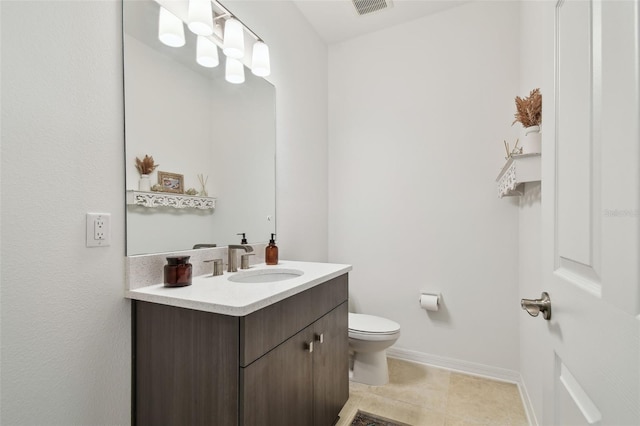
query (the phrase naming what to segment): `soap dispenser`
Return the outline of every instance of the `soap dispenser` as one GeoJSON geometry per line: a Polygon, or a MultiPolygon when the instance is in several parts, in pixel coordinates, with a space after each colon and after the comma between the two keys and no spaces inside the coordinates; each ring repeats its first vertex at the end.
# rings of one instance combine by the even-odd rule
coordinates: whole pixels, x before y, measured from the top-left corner
{"type": "Polygon", "coordinates": [[[275,243],[275,239],[274,238],[276,234],[272,233],[271,238],[268,245],[265,250],[265,259],[267,265],[278,265],[278,248],[275,243]]]}
{"type": "Polygon", "coordinates": [[[242,235],[241,244],[244,245],[248,244],[247,241],[246,236],[245,234],[247,233],[239,233],[236,235],[242,235]]]}

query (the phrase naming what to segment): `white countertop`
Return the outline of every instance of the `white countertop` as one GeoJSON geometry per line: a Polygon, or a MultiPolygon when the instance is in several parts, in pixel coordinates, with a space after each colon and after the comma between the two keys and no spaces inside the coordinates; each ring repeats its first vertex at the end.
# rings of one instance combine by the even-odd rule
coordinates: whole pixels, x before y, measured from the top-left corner
{"type": "Polygon", "coordinates": [[[125,297],[132,299],[233,316],[244,316],[258,310],[346,273],[353,268],[349,265],[310,262],[282,261],[276,266],[268,266],[264,264],[255,265],[247,270],[240,270],[236,273],[225,273],[220,276],[205,275],[192,278],[192,285],[184,287],[166,287],[162,284],[157,284],[126,291],[125,297]],[[305,272],[301,276],[281,281],[261,283],[237,283],[228,280],[235,274],[260,269],[295,269],[305,272]]]}

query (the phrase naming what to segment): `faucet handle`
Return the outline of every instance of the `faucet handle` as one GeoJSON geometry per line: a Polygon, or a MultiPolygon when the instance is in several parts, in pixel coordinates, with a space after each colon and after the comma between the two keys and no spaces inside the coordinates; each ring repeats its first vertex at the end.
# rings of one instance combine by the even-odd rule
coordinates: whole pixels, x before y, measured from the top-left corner
{"type": "Polygon", "coordinates": [[[203,261],[206,263],[213,262],[213,271],[212,276],[216,276],[223,275],[223,259],[220,258],[216,259],[212,259],[203,261]]]}
{"type": "Polygon", "coordinates": [[[248,269],[250,268],[249,261],[249,256],[252,256],[256,254],[254,253],[246,253],[241,255],[241,264],[240,269],[248,269]]]}

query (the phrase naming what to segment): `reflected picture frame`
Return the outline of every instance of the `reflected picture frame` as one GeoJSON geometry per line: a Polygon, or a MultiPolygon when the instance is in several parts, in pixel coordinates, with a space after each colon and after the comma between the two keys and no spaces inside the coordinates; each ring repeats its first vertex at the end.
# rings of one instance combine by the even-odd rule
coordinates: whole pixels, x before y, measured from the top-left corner
{"type": "Polygon", "coordinates": [[[162,188],[162,192],[167,192],[183,194],[184,192],[184,176],[181,174],[172,173],[168,172],[158,171],[158,183],[162,188]]]}

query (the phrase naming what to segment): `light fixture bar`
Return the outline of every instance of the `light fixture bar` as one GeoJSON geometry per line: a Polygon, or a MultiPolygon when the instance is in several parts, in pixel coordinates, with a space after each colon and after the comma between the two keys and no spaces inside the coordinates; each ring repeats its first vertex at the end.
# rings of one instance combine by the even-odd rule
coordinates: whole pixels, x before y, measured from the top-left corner
{"type": "MultiPolygon", "coordinates": [[[[214,5],[218,8],[223,11],[222,15],[219,16],[224,17],[228,15],[228,17],[232,17],[241,23],[241,24],[245,30],[247,32],[257,41],[263,41],[260,37],[243,22],[234,15],[225,7],[215,0],[211,0],[214,5]]],[[[217,16],[216,18],[213,19],[217,19],[217,16]]]]}
{"type": "Polygon", "coordinates": [[[219,19],[222,19],[227,18],[233,16],[229,13],[225,12],[224,13],[217,15],[214,16],[213,19],[215,21],[219,19]]]}
{"type": "MultiPolygon", "coordinates": [[[[153,0],[174,15],[195,33],[201,32],[206,33],[205,37],[220,48],[227,58],[245,59],[237,62],[245,63],[255,76],[264,77],[270,75],[270,69],[269,48],[259,36],[243,22],[232,14],[230,10],[225,7],[217,0],[188,0],[188,11],[173,6],[174,0],[153,0]],[[245,46],[246,33],[253,39],[250,57],[246,57],[245,46]],[[236,30],[230,31],[229,38],[227,32],[227,23],[236,30]],[[193,29],[194,23],[198,28],[193,29]],[[204,12],[199,14],[195,11],[204,12]],[[205,7],[208,3],[209,7],[205,7]]],[[[217,50],[209,53],[204,53],[204,42],[200,41],[200,48],[201,52],[196,54],[197,62],[204,66],[214,67],[216,63],[217,50]]],[[[227,79],[239,83],[244,80],[244,75],[240,76],[237,68],[238,64],[231,60],[232,64],[228,65],[227,79]]]]}

